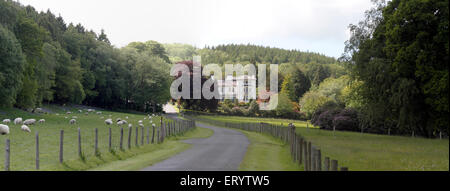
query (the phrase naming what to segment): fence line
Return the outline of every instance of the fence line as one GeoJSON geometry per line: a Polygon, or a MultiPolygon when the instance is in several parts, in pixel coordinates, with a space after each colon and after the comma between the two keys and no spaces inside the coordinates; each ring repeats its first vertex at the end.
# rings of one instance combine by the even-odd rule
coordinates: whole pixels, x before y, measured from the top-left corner
{"type": "MultiPolygon", "coordinates": [[[[225,122],[209,119],[201,118],[197,118],[190,116],[185,115],[186,118],[194,119],[198,121],[203,121],[215,125],[229,128],[233,128],[260,133],[272,136],[281,140],[289,145],[290,153],[293,161],[301,165],[303,164],[305,171],[338,171],[338,160],[332,160],[328,157],[325,156],[325,160],[322,160],[322,154],[320,148],[314,145],[304,137],[295,131],[295,125],[290,124],[286,127],[281,125],[277,125],[265,123],[237,123],[225,122]],[[331,160],[331,168],[329,163],[331,160]]],[[[348,171],[348,167],[341,167],[341,171],[348,171]]]]}
{"type": "MultiPolygon", "coordinates": [[[[165,118],[161,117],[161,121],[160,126],[153,126],[153,131],[151,143],[152,145],[156,139],[157,143],[160,144],[164,142],[168,137],[179,136],[192,129],[195,128],[195,121],[175,118],[165,118]],[[155,135],[155,128],[157,128],[157,135],[155,135]]],[[[39,170],[42,159],[40,156],[40,147],[43,144],[39,142],[39,133],[36,131],[35,138],[35,169],[39,170]]],[[[94,157],[100,157],[101,152],[99,145],[103,143],[99,140],[99,132],[98,128],[94,128],[94,132],[94,140],[89,140],[90,144],[87,145],[92,145],[91,141],[93,141],[94,157]]],[[[64,130],[60,130],[58,140],[59,138],[58,147],[59,145],[58,160],[59,163],[64,163],[64,154],[68,151],[64,151],[64,143],[65,141],[64,130]]],[[[6,139],[5,148],[5,159],[4,170],[7,171],[11,170],[11,153],[11,143],[10,139],[6,139]]],[[[139,126],[135,128],[135,147],[144,146],[144,127],[141,127],[141,132],[139,132],[139,126]],[[139,138],[141,143],[139,146],[139,138]],[[139,133],[142,135],[139,137],[139,133]]],[[[107,145],[103,146],[110,152],[114,152],[112,140],[112,130],[109,126],[105,135],[108,141],[103,142],[107,145]]],[[[82,145],[81,128],[78,128],[77,131],[78,158],[82,160],[86,160],[83,154],[82,145]]],[[[123,147],[124,129],[120,127],[119,149],[124,152],[126,151],[123,147]]],[[[127,148],[132,149],[131,141],[132,137],[132,128],[129,128],[129,131],[127,143],[127,148]]],[[[147,145],[150,144],[150,127],[147,127],[147,145]]],[[[70,138],[70,134],[66,137],[70,138]]],[[[70,147],[71,143],[67,146],[70,147]]]]}

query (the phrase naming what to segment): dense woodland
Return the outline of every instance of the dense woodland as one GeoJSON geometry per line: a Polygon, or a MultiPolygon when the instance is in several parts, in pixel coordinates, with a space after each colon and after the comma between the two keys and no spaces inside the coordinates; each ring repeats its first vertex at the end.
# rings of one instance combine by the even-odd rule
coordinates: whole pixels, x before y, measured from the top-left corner
{"type": "Polygon", "coordinates": [[[322,128],[390,134],[411,134],[432,137],[441,132],[448,135],[448,95],[448,64],[449,59],[448,18],[448,0],[411,0],[375,1],[374,8],[366,12],[366,17],[359,23],[350,25],[351,37],[344,45],[346,50],[339,59],[315,53],[246,44],[234,44],[204,47],[200,48],[185,44],[162,44],[155,41],[133,42],[122,48],[113,47],[104,31],[98,33],[86,29],[80,24],[66,24],[61,16],[56,16],[49,11],[37,13],[32,7],[25,7],[14,1],[0,0],[0,107],[36,108],[44,103],[73,104],[82,104],[113,109],[128,109],[147,111],[158,104],[165,103],[170,99],[169,88],[173,77],[169,76],[170,66],[176,63],[189,63],[194,55],[201,55],[203,64],[279,64],[279,85],[278,106],[275,111],[259,111],[256,99],[247,104],[229,100],[222,102],[207,102],[219,105],[181,103],[187,109],[214,112],[230,115],[236,115],[306,119],[322,128]]]}
{"type": "Polygon", "coordinates": [[[83,104],[114,109],[132,109],[144,111],[159,103],[165,103],[170,97],[168,90],[171,80],[169,76],[170,62],[163,46],[155,41],[130,43],[127,47],[118,49],[111,45],[104,31],[99,34],[85,28],[80,24],[66,24],[61,16],[56,16],[49,11],[39,13],[29,6],[25,7],[16,2],[0,0],[0,98],[0,106],[5,107],[13,106],[24,109],[31,109],[39,106],[43,103],[76,104],[83,104]]]}

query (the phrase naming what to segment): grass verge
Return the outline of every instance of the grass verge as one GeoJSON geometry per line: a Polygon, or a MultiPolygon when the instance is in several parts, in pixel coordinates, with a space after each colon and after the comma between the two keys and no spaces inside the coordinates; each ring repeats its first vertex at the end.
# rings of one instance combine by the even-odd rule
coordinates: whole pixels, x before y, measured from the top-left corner
{"type": "Polygon", "coordinates": [[[339,166],[345,166],[354,171],[449,171],[449,140],[445,139],[441,140],[437,139],[416,138],[401,136],[393,136],[341,131],[336,131],[334,136],[332,131],[322,130],[315,128],[306,128],[307,121],[280,121],[281,119],[258,118],[248,117],[220,116],[198,116],[202,118],[217,120],[224,122],[266,122],[278,124],[284,123],[286,126],[288,122],[294,122],[296,128],[296,132],[300,134],[320,148],[322,152],[322,156],[326,156],[339,160],[339,166]]]}
{"type": "Polygon", "coordinates": [[[248,131],[239,130],[247,136],[250,142],[250,144],[247,148],[246,154],[241,164],[240,165],[239,170],[246,171],[301,171],[304,166],[300,166],[291,159],[290,153],[289,146],[280,140],[270,136],[248,131]]]}

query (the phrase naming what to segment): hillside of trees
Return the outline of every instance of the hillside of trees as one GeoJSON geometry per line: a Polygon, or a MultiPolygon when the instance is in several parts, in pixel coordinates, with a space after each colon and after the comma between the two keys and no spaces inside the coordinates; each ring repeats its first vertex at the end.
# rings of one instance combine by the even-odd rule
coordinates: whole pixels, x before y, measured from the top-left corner
{"type": "Polygon", "coordinates": [[[147,110],[158,103],[165,103],[170,97],[168,89],[172,80],[169,76],[170,62],[163,46],[154,41],[130,43],[127,47],[118,49],[111,45],[103,29],[99,35],[91,30],[86,29],[80,24],[66,24],[62,16],[56,16],[49,11],[45,12],[37,12],[32,6],[23,6],[18,2],[7,0],[0,0],[0,98],[0,107],[7,107],[15,106],[24,109],[31,109],[39,106],[43,103],[76,104],[83,104],[108,108],[133,109],[143,111],[147,110]]]}

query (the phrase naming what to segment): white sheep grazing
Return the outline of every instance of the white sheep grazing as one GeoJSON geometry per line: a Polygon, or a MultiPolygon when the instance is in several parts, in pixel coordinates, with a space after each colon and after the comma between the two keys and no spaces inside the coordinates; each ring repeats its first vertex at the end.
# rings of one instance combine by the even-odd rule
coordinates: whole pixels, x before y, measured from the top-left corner
{"type": "Polygon", "coordinates": [[[19,117],[15,119],[14,122],[15,125],[20,124],[22,124],[23,120],[23,119],[19,117]]]}
{"type": "Polygon", "coordinates": [[[139,120],[138,123],[141,124],[144,122],[141,120],[139,120]]]}
{"type": "Polygon", "coordinates": [[[21,130],[27,132],[31,132],[30,128],[26,125],[22,125],[21,128],[21,130]]]}
{"type": "Polygon", "coordinates": [[[95,113],[99,115],[103,113],[99,111],[100,112],[97,112],[95,113]]]}
{"type": "Polygon", "coordinates": [[[9,134],[9,126],[2,124],[0,124],[0,135],[4,135],[9,134]]]}
{"type": "Polygon", "coordinates": [[[69,111],[67,112],[65,113],[67,114],[71,114],[73,113],[69,111]]]}
{"type": "Polygon", "coordinates": [[[148,117],[144,117],[144,120],[148,119],[146,118],[148,117]]]}
{"type": "Polygon", "coordinates": [[[117,118],[116,121],[117,122],[121,121],[121,118],[117,118]]]}
{"type": "Polygon", "coordinates": [[[131,128],[132,128],[132,124],[128,124],[128,127],[131,128]]]}
{"type": "Polygon", "coordinates": [[[26,125],[32,125],[36,123],[36,119],[28,119],[24,121],[23,124],[26,125]]]}
{"type": "Polygon", "coordinates": [[[9,119],[5,119],[4,118],[3,123],[7,124],[11,122],[11,120],[9,119]]]}
{"type": "Polygon", "coordinates": [[[68,122],[71,124],[75,124],[76,123],[76,119],[72,119],[68,122]]]}
{"type": "Polygon", "coordinates": [[[127,119],[128,119],[128,116],[124,117],[127,119]]]}
{"type": "Polygon", "coordinates": [[[84,111],[81,110],[77,110],[80,112],[78,113],[82,113],[84,111]]]}
{"type": "Polygon", "coordinates": [[[106,125],[112,125],[113,124],[112,119],[106,119],[105,121],[106,125]]]}
{"type": "Polygon", "coordinates": [[[124,124],[128,124],[129,123],[125,120],[121,120],[124,124]]]}
{"type": "Polygon", "coordinates": [[[117,125],[122,126],[124,124],[123,121],[119,121],[118,120],[117,125]]]}
{"type": "Polygon", "coordinates": [[[45,123],[45,119],[41,119],[37,122],[41,123],[45,123]]]}
{"type": "Polygon", "coordinates": [[[145,127],[144,126],[142,123],[138,125],[141,127],[145,127]]]}

